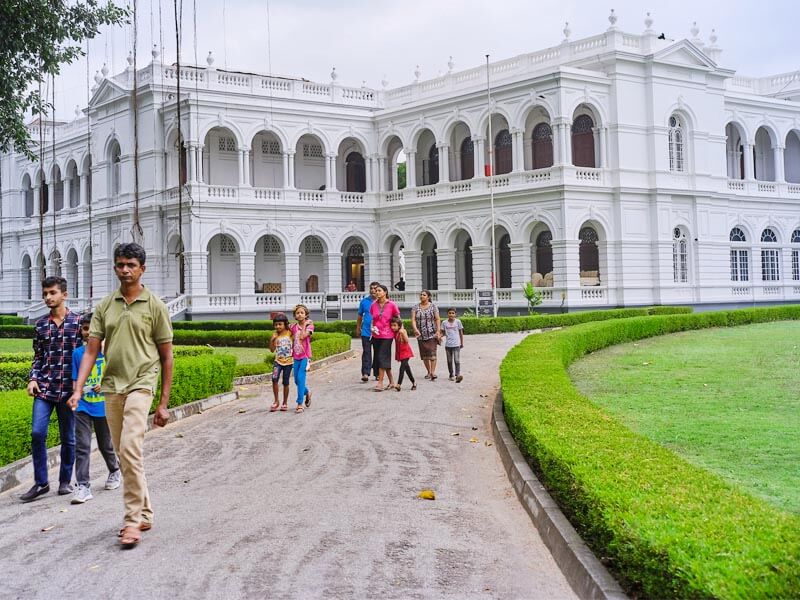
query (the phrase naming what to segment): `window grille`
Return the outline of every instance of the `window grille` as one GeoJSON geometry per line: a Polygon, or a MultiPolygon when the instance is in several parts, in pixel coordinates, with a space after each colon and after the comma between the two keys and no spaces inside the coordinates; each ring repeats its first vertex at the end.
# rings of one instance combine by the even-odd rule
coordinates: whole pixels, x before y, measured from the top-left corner
{"type": "Polygon", "coordinates": [[[221,235],[220,240],[220,250],[221,254],[236,254],[236,244],[230,236],[225,235],[221,235]]]}
{"type": "Polygon", "coordinates": [[[552,233],[548,230],[549,231],[544,231],[537,236],[536,245],[541,248],[546,247],[550,247],[552,240],[552,233]]]}
{"type": "Polygon", "coordinates": [[[775,243],[778,241],[776,235],[772,229],[768,228],[763,230],[761,237],[761,242],[771,243],[775,243]]]}
{"type": "Polygon", "coordinates": [[[228,136],[220,136],[218,139],[218,148],[220,152],[236,152],[236,145],[235,138],[228,136]]]}
{"type": "Polygon", "coordinates": [[[731,249],[730,255],[731,281],[749,281],[749,261],[748,250],[740,249],[731,249]]]}
{"type": "Polygon", "coordinates": [[[791,243],[800,243],[800,229],[797,229],[792,232],[791,239],[791,243]]]}
{"type": "Polygon", "coordinates": [[[305,239],[304,244],[304,254],[323,254],[323,246],[321,241],[316,237],[312,236],[305,239]]]}
{"type": "Polygon", "coordinates": [[[800,250],[792,250],[792,281],[800,281],[800,250]]]}
{"type": "Polygon", "coordinates": [[[594,229],[590,227],[585,227],[580,230],[579,235],[579,241],[586,243],[597,243],[599,239],[598,235],[594,229]]]}
{"type": "Polygon", "coordinates": [[[680,228],[676,227],[673,232],[673,274],[675,283],[688,283],[688,245],[685,233],[680,228]]]}
{"type": "Polygon", "coordinates": [[[777,281],[780,279],[779,266],[779,251],[776,249],[762,249],[761,252],[762,276],[762,281],[777,281]]]}
{"type": "Polygon", "coordinates": [[[583,133],[587,133],[592,132],[594,125],[592,118],[588,115],[579,115],[574,121],[572,127],[572,134],[575,135],[583,133]]]}
{"type": "Polygon", "coordinates": [[[552,140],[552,131],[550,125],[547,123],[540,123],[534,127],[532,134],[532,139],[536,141],[541,140],[552,140]]]}
{"type": "Polygon", "coordinates": [[[303,158],[323,158],[323,152],[321,144],[315,144],[303,143],[303,158]]]}
{"type": "Polygon", "coordinates": [[[361,257],[364,255],[364,251],[363,246],[359,243],[354,243],[349,247],[347,255],[350,257],[361,257]]]}
{"type": "Polygon", "coordinates": [[[263,254],[280,254],[280,244],[277,239],[271,236],[263,238],[263,254]]]}
{"type": "Polygon", "coordinates": [[[685,171],[684,151],[684,131],[682,122],[679,116],[673,115],[669,121],[669,153],[670,171],[677,172],[681,172],[685,171]]]}
{"type": "Polygon", "coordinates": [[[271,155],[281,155],[281,150],[280,143],[276,140],[267,140],[265,139],[261,141],[261,148],[262,154],[271,155]]]}
{"type": "Polygon", "coordinates": [[[731,231],[728,239],[732,242],[746,242],[746,237],[743,231],[739,227],[734,227],[731,231]]]}

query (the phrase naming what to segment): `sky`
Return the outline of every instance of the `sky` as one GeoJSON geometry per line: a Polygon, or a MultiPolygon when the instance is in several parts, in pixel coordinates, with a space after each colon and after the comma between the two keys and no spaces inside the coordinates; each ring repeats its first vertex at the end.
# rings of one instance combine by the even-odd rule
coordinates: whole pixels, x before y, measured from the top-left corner
{"type": "MultiPolygon", "coordinates": [[[[764,76],[800,69],[800,47],[795,39],[800,18],[799,0],[642,0],[611,0],[608,4],[589,0],[317,0],[177,0],[183,3],[182,63],[205,65],[208,53],[212,50],[217,68],[306,78],[318,82],[329,82],[332,68],[336,68],[339,84],[380,89],[384,77],[390,88],[411,83],[418,64],[424,80],[445,72],[451,55],[458,71],[483,64],[487,52],[494,61],[560,44],[565,22],[569,22],[572,40],[599,34],[609,28],[608,15],[614,7],[620,30],[631,33],[642,33],[647,10],[654,20],[653,29],[673,39],[689,38],[694,20],[705,42],[714,27],[722,53],[720,64],[743,75],[764,76]]],[[[143,66],[150,62],[153,42],[163,49],[162,61],[173,62],[176,58],[174,0],[138,0],[137,64],[143,66]]],[[[89,64],[91,76],[106,62],[113,74],[123,70],[135,36],[132,25],[105,29],[89,45],[89,64]]],[[[73,118],[75,106],[87,104],[86,58],[64,68],[56,81],[56,118],[73,118]]]]}

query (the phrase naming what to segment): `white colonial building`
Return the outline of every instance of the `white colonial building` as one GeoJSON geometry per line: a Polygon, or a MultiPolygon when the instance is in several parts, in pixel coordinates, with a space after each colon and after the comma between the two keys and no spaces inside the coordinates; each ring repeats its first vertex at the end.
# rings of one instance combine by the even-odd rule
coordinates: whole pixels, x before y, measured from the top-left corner
{"type": "Polygon", "coordinates": [[[517,310],[524,306],[521,285],[531,280],[543,292],[544,306],[569,307],[788,301],[800,300],[800,72],[749,79],[720,66],[715,36],[706,44],[692,31],[692,40],[659,39],[648,16],[643,34],[620,32],[612,15],[609,30],[588,39],[571,40],[568,26],[561,45],[490,64],[491,104],[487,103],[486,66],[446,74],[401,87],[378,90],[340,86],[334,69],[329,83],[219,70],[210,55],[205,68],[164,65],[155,51],[150,66],[112,76],[98,72],[89,106],[73,121],[44,127],[44,163],[32,163],[19,154],[2,155],[2,310],[36,313],[41,269],[66,276],[79,305],[100,297],[116,286],[110,263],[114,246],[134,238],[137,211],[143,244],[149,252],[147,283],[172,302],[173,311],[204,319],[220,313],[263,314],[300,302],[320,309],[326,294],[339,293],[337,306],[354,307],[361,293],[342,293],[352,280],[360,291],[369,280],[397,283],[403,266],[407,290],[394,296],[408,304],[422,287],[434,290],[440,304],[474,307],[477,291],[491,288],[492,237],[496,243],[496,279],[500,307],[517,310]],[[490,188],[495,197],[495,236],[490,215],[490,188]],[[138,117],[131,111],[135,76],[138,117]],[[486,174],[492,147],[494,175],[486,174]],[[138,204],[134,182],[138,169],[138,204]]]}

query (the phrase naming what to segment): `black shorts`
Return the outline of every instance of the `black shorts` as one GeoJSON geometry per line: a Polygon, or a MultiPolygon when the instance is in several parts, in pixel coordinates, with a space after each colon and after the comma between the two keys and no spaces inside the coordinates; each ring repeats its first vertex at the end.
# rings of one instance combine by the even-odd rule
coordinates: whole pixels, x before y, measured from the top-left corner
{"type": "Polygon", "coordinates": [[[272,374],[272,383],[279,383],[282,375],[282,382],[283,386],[289,386],[292,372],[293,364],[281,365],[277,363],[274,363],[272,374]]]}
{"type": "Polygon", "coordinates": [[[372,342],[374,353],[374,366],[381,369],[391,370],[391,358],[392,338],[388,338],[384,339],[380,338],[372,338],[372,342]]]}

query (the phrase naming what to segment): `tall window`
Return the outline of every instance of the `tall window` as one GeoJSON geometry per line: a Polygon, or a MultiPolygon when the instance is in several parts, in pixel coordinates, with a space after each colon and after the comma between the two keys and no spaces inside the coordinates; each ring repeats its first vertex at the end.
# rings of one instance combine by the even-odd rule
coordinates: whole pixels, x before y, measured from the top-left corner
{"type": "Polygon", "coordinates": [[[553,271],[552,233],[548,230],[540,233],[536,239],[536,270],[544,277],[553,271]]]}
{"type": "Polygon", "coordinates": [[[111,163],[111,193],[114,198],[120,194],[121,173],[121,153],[119,145],[115,143],[111,151],[110,161],[111,163]]]}
{"type": "Polygon", "coordinates": [[[596,167],[593,130],[594,124],[592,119],[589,115],[583,114],[575,118],[572,127],[571,136],[572,140],[572,153],[573,165],[581,167],[596,167]]]}
{"type": "Polygon", "coordinates": [[[682,119],[677,115],[672,115],[669,120],[669,155],[670,171],[677,172],[685,172],[684,136],[684,129],[682,119]]]}
{"type": "MultiPolygon", "coordinates": [[[[776,248],[767,248],[761,249],[762,281],[777,281],[780,279],[779,264],[779,250],[776,248]]],[[[761,238],[761,242],[767,244],[777,244],[777,237],[772,229],[766,228],[762,233],[761,238]]]]}
{"type": "Polygon", "coordinates": [[[548,123],[540,123],[534,127],[532,134],[532,168],[535,169],[547,168],[553,165],[553,146],[552,129],[548,123]]]}
{"type": "Polygon", "coordinates": [[[423,159],[423,185],[432,185],[439,182],[439,151],[436,144],[432,144],[429,150],[427,159],[423,159]]]}
{"type": "Polygon", "coordinates": [[[499,175],[505,174],[511,172],[512,168],[512,136],[507,129],[503,129],[495,136],[495,173],[499,175]]]}
{"type": "Polygon", "coordinates": [[[688,283],[688,246],[685,233],[681,228],[677,227],[673,229],[673,274],[675,283],[688,283]]]}
{"type": "MultiPolygon", "coordinates": [[[[800,281],[800,249],[793,248],[791,253],[792,261],[792,281],[800,281]]],[[[800,229],[795,229],[792,234],[791,239],[791,244],[800,244],[800,229]]]]}
{"type": "Polygon", "coordinates": [[[579,233],[579,258],[580,280],[581,285],[600,285],[598,235],[594,228],[590,227],[583,227],[579,233]]]}
{"type": "Polygon", "coordinates": [[[461,177],[462,180],[471,179],[474,177],[474,145],[471,138],[466,138],[461,142],[460,153],[461,177]]]}
{"type": "Polygon", "coordinates": [[[363,193],[366,189],[366,172],[365,161],[362,155],[358,152],[352,152],[347,155],[345,164],[346,180],[346,191],[363,193]]]}
{"type": "MultiPolygon", "coordinates": [[[[749,281],[749,253],[747,249],[734,246],[730,251],[730,259],[731,281],[737,282],[742,281],[749,281]]],[[[731,231],[729,237],[730,243],[738,245],[746,242],[746,237],[743,231],[739,227],[734,227],[731,231]]]]}

